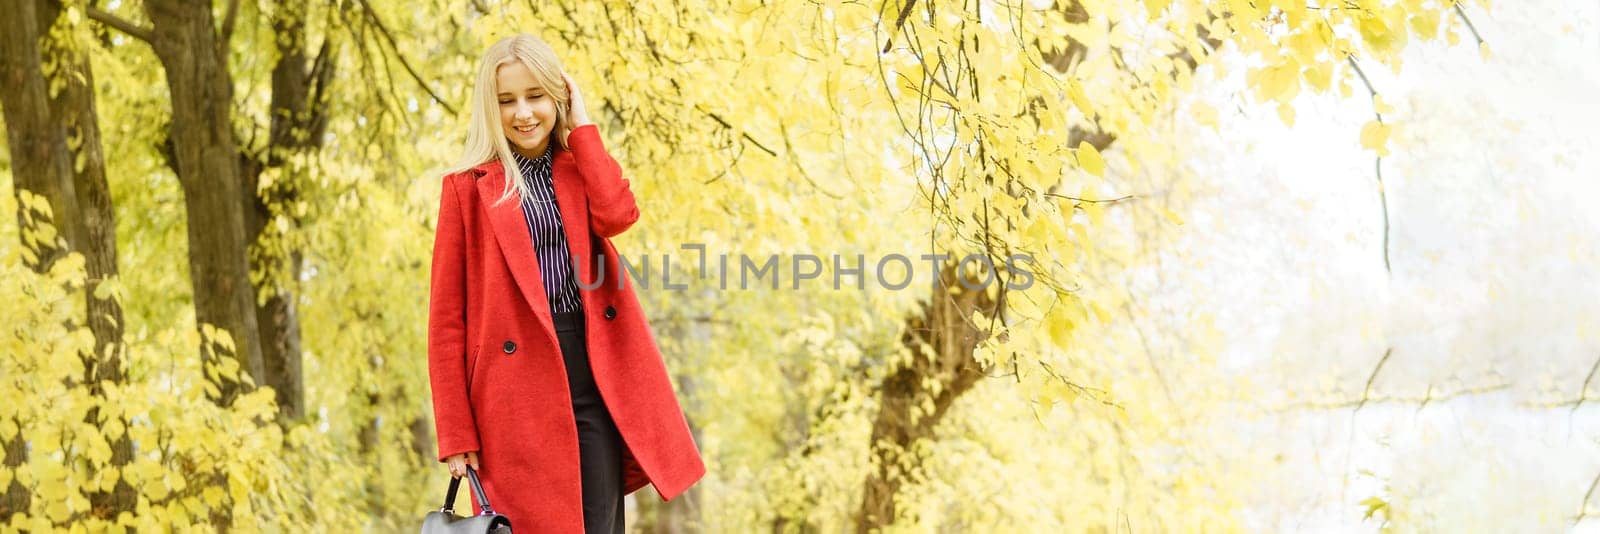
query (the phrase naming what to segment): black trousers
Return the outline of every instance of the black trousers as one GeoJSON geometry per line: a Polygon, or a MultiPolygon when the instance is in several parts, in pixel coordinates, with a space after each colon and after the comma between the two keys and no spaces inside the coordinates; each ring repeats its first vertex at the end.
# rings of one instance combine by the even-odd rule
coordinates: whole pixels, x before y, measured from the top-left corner
{"type": "Polygon", "coordinates": [[[595,383],[587,352],[582,312],[553,313],[553,320],[566,368],[579,441],[584,525],[587,533],[619,534],[624,532],[622,445],[620,435],[603,401],[595,383]]]}

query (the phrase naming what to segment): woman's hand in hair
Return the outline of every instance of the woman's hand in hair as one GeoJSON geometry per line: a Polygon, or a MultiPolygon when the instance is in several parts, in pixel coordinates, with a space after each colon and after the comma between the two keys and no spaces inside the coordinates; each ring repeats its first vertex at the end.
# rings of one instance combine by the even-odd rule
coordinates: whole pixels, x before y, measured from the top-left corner
{"type": "Polygon", "coordinates": [[[445,459],[450,473],[453,477],[459,478],[466,475],[466,467],[470,466],[475,470],[480,470],[477,453],[475,452],[468,452],[466,453],[453,455],[445,459]]]}
{"type": "Polygon", "coordinates": [[[569,74],[563,71],[562,75],[568,91],[568,115],[570,128],[575,129],[578,127],[592,123],[588,114],[584,100],[580,91],[577,85],[569,74]]]}

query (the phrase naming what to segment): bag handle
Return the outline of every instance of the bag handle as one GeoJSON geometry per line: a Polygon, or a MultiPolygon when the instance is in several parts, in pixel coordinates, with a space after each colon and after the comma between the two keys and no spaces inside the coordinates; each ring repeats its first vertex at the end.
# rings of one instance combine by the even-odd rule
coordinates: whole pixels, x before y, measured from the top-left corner
{"type": "MultiPolygon", "coordinates": [[[[466,470],[468,480],[480,506],[480,515],[489,515],[494,513],[475,470],[467,465],[466,470]]],[[[453,505],[460,483],[460,477],[452,477],[448,489],[446,499],[441,511],[450,514],[454,514],[453,505]]]]}

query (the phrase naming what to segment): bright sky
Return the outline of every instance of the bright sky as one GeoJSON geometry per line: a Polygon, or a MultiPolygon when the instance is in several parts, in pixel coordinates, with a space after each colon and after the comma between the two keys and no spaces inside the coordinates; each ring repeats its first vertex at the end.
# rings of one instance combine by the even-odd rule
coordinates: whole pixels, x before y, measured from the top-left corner
{"type": "Polygon", "coordinates": [[[1385,118],[1400,124],[1382,166],[1389,205],[1392,275],[1384,270],[1382,217],[1372,155],[1357,144],[1361,127],[1373,114],[1360,86],[1352,99],[1301,96],[1295,128],[1283,127],[1272,109],[1246,106],[1243,117],[1223,91],[1205,97],[1224,113],[1220,132],[1199,133],[1191,162],[1211,188],[1188,214],[1183,252],[1182,294],[1151,296],[1205,310],[1224,331],[1223,365],[1267,389],[1269,404],[1357,398],[1386,349],[1394,351],[1373,383],[1373,396],[1416,398],[1483,389],[1446,400],[1376,403],[1360,409],[1290,410],[1250,422],[1251,454],[1282,454],[1285,460],[1251,502],[1252,530],[1279,532],[1374,531],[1379,522],[1362,519],[1367,497],[1382,498],[1411,525],[1430,525],[1438,531],[1600,531],[1600,490],[1589,500],[1589,518],[1574,525],[1585,492],[1600,473],[1600,375],[1589,386],[1589,400],[1579,408],[1549,406],[1575,397],[1600,355],[1600,68],[1600,2],[1495,2],[1494,11],[1468,10],[1493,52],[1485,61],[1466,34],[1461,46],[1414,46],[1398,76],[1379,64],[1362,66],[1397,112],[1385,118]]]}

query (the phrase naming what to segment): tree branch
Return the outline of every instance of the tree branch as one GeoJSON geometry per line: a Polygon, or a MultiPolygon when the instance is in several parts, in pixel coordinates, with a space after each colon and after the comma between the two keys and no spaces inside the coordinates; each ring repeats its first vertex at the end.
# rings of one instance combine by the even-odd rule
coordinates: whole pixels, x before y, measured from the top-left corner
{"type": "Polygon", "coordinates": [[[1393,351],[1392,347],[1387,349],[1370,374],[1364,387],[1362,395],[1355,407],[1358,412],[1371,398],[1372,387],[1377,377],[1391,356],[1393,351]]]}
{"type": "Polygon", "coordinates": [[[332,56],[337,52],[333,46],[333,40],[330,36],[325,38],[313,63],[310,73],[311,85],[310,92],[307,102],[309,115],[306,125],[308,132],[308,138],[320,140],[326,129],[329,108],[326,104],[328,90],[334,71],[334,60],[332,56]]]}
{"type": "MultiPolygon", "coordinates": [[[[1392,274],[1392,270],[1389,253],[1390,229],[1389,214],[1387,208],[1386,189],[1383,182],[1382,167],[1382,155],[1378,155],[1375,160],[1375,171],[1381,210],[1383,217],[1383,257],[1386,273],[1392,274]]],[[[1368,90],[1375,105],[1378,94],[1372,84],[1352,56],[1347,56],[1347,62],[1352,67],[1368,90]]],[[[1382,125],[1383,117],[1374,107],[1374,113],[1377,121],[1382,125]]]]}
{"type": "MultiPolygon", "coordinates": [[[[1587,397],[1587,392],[1598,371],[1600,371],[1600,360],[1597,360],[1592,366],[1583,383],[1579,392],[1578,404],[1581,404],[1587,397]]],[[[1573,407],[1576,409],[1577,405],[1573,407]]]]}
{"type": "Polygon", "coordinates": [[[146,43],[150,44],[153,39],[153,29],[143,27],[116,16],[97,7],[89,6],[87,12],[89,18],[111,27],[123,33],[146,43]]]}
{"type": "Polygon", "coordinates": [[[1483,386],[1472,387],[1436,393],[1431,384],[1422,396],[1367,396],[1357,399],[1326,401],[1311,401],[1281,405],[1270,410],[1274,412],[1284,412],[1294,410],[1340,410],[1350,408],[1359,409],[1365,405],[1374,404],[1394,403],[1417,404],[1419,410],[1429,404],[1458,398],[1491,393],[1511,389],[1510,383],[1497,383],[1483,386]]]}
{"type": "Polygon", "coordinates": [[[398,47],[395,40],[366,0],[361,0],[362,7],[373,24],[387,42],[406,71],[431,98],[453,115],[458,113],[455,109],[436,94],[431,88],[418,74],[398,47]]]}
{"type": "Polygon", "coordinates": [[[1121,197],[1110,199],[1087,199],[1054,193],[1048,192],[1043,192],[1042,195],[1048,197],[1052,197],[1070,200],[1079,203],[1113,203],[1133,199],[1133,195],[1125,195],[1121,197]]]}
{"type": "Polygon", "coordinates": [[[229,0],[228,8],[225,14],[221,35],[221,44],[225,47],[230,40],[235,26],[236,15],[238,10],[239,4],[238,0],[229,0]]]}
{"type": "Polygon", "coordinates": [[[893,28],[891,28],[880,53],[886,53],[891,49],[893,36],[902,28],[909,16],[916,3],[916,0],[908,0],[898,15],[893,28]]]}
{"type": "Polygon", "coordinates": [[[1583,521],[1589,515],[1587,512],[1588,503],[1596,492],[1597,487],[1600,487],[1600,475],[1597,475],[1592,482],[1579,505],[1579,513],[1574,519],[1575,524],[1583,521]]]}
{"type": "Polygon", "coordinates": [[[1475,39],[1480,45],[1484,43],[1484,41],[1472,22],[1464,12],[1460,2],[1455,2],[1453,6],[1455,12],[1467,26],[1475,39]]]}
{"type": "Polygon", "coordinates": [[[703,109],[698,109],[703,113],[714,120],[726,129],[740,133],[741,137],[753,144],[758,148],[767,153],[773,157],[778,157],[778,154],[758,141],[749,134],[733,126],[719,115],[703,109]]]}
{"type": "Polygon", "coordinates": [[[1591,367],[1583,383],[1580,387],[1576,398],[1565,401],[1542,405],[1546,407],[1570,406],[1570,411],[1574,412],[1580,408],[1585,402],[1591,399],[1588,395],[1588,389],[1598,373],[1600,373],[1600,359],[1597,359],[1591,367]]]}

